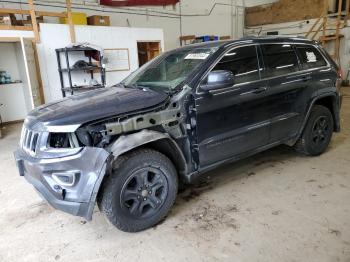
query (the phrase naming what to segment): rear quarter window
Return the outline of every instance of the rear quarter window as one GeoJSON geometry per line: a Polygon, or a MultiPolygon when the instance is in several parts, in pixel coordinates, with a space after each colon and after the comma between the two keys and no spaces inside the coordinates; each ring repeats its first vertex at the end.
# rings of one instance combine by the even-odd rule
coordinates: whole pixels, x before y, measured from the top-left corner
{"type": "Polygon", "coordinates": [[[296,48],[303,69],[317,68],[320,67],[328,65],[324,58],[319,51],[315,47],[311,46],[301,46],[297,45],[296,48]]]}

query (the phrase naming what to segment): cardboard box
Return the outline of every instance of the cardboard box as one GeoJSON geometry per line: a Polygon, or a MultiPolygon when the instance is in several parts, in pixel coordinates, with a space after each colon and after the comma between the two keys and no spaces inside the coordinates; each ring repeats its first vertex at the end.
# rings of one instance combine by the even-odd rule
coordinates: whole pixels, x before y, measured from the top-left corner
{"type": "Polygon", "coordinates": [[[95,15],[93,16],[87,17],[88,25],[103,26],[110,26],[110,17],[108,16],[100,16],[95,15]]]}
{"type": "MultiPolygon", "coordinates": [[[[76,25],[87,25],[87,15],[84,13],[72,12],[72,16],[73,24],[76,25]]],[[[61,24],[68,24],[68,18],[61,18],[59,19],[61,24]]],[[[65,14],[67,13],[65,12],[64,12],[65,14]]]]}
{"type": "Polygon", "coordinates": [[[11,19],[10,14],[1,14],[0,17],[0,25],[11,25],[11,19]]]}
{"type": "MultiPolygon", "coordinates": [[[[32,16],[27,16],[26,19],[22,20],[23,24],[26,25],[30,25],[32,24],[31,17],[32,16]]],[[[36,20],[38,24],[43,23],[44,23],[44,19],[43,16],[38,16],[37,15],[36,20]]]]}

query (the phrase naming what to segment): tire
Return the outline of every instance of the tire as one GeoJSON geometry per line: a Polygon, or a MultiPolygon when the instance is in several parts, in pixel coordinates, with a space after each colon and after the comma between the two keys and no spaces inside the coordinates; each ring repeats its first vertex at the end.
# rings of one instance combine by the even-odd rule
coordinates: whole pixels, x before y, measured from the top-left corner
{"type": "Polygon", "coordinates": [[[168,213],[175,201],[178,189],[178,179],[177,172],[172,162],[164,155],[156,151],[149,149],[140,149],[129,153],[118,158],[114,163],[112,173],[103,184],[102,193],[101,197],[98,203],[100,209],[111,223],[119,229],[126,232],[136,232],[144,230],[153,226],[160,222],[168,213]]]}
{"type": "Polygon", "coordinates": [[[332,115],[328,108],[320,105],[315,105],[312,109],[308,120],[304,130],[301,136],[295,145],[295,149],[299,152],[308,155],[313,156],[317,156],[323,153],[327,148],[331,140],[334,128],[333,116],[332,115]]]}

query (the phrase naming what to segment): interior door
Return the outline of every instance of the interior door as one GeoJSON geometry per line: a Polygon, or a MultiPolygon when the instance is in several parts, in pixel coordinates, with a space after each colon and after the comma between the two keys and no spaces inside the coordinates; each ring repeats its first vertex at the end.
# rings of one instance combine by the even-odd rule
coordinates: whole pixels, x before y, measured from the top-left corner
{"type": "Polygon", "coordinates": [[[25,67],[28,85],[32,100],[32,104],[34,108],[35,107],[39,106],[44,103],[44,99],[42,90],[43,90],[41,82],[40,73],[38,65],[37,57],[36,55],[35,48],[31,39],[23,38],[22,39],[21,43],[22,45],[22,49],[24,57],[25,67]]]}
{"type": "Polygon", "coordinates": [[[268,89],[269,103],[268,110],[270,115],[271,123],[270,139],[269,143],[272,143],[287,139],[293,136],[298,132],[301,122],[303,119],[303,111],[306,104],[305,97],[306,99],[305,91],[306,92],[311,82],[311,72],[301,71],[299,65],[295,49],[292,45],[282,43],[280,44],[265,44],[261,45],[263,59],[265,66],[263,72],[264,77],[268,80],[268,89]]]}
{"type": "Polygon", "coordinates": [[[161,54],[161,48],[160,43],[159,41],[151,42],[145,42],[141,41],[143,42],[137,42],[138,51],[139,65],[140,66],[141,66],[154,58],[161,54]]]}
{"type": "Polygon", "coordinates": [[[205,92],[199,88],[196,98],[197,120],[197,128],[199,148],[199,155],[201,168],[232,157],[259,147],[264,145],[268,142],[269,126],[269,116],[266,110],[267,105],[266,88],[266,81],[260,79],[259,66],[255,44],[250,46],[238,47],[228,51],[212,70],[230,70],[234,75],[234,84],[221,89],[213,90],[205,92]]]}

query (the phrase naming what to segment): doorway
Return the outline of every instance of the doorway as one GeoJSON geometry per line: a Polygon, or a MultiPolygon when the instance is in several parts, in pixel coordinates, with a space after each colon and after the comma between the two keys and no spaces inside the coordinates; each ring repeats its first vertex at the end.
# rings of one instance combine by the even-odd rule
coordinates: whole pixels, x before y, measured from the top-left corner
{"type": "Polygon", "coordinates": [[[137,43],[138,55],[139,65],[140,67],[144,64],[151,60],[157,56],[161,54],[161,48],[160,41],[148,41],[150,42],[144,41],[138,41],[137,43]]]}
{"type": "Polygon", "coordinates": [[[31,40],[33,39],[12,37],[0,37],[0,44],[0,112],[3,123],[8,123],[22,121],[31,110],[44,103],[44,98],[42,85],[37,60],[35,46],[31,40]]]}

